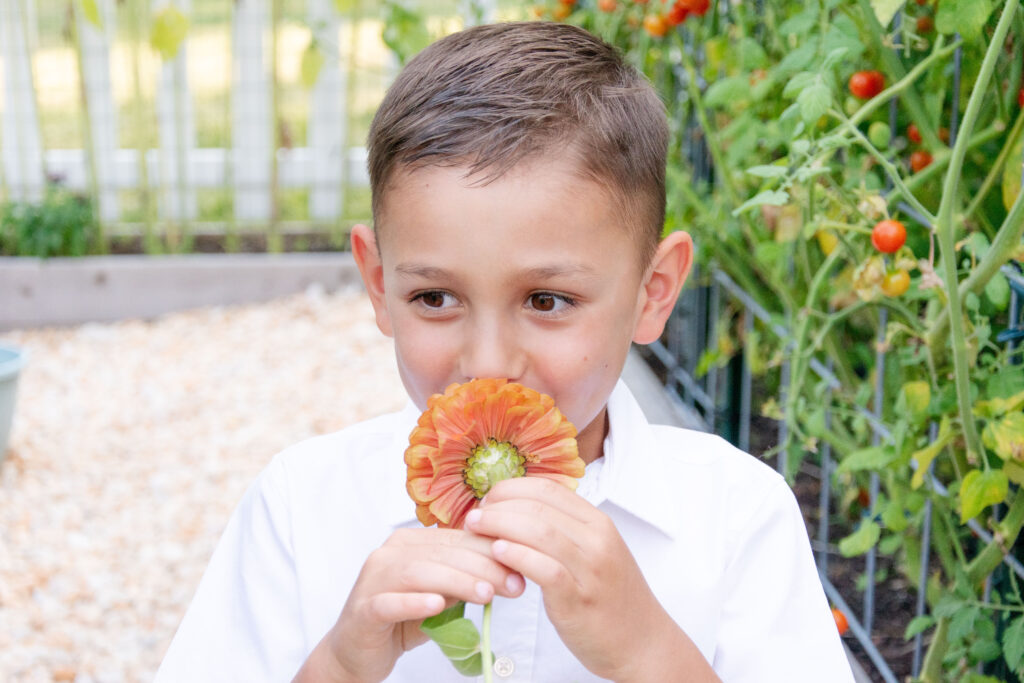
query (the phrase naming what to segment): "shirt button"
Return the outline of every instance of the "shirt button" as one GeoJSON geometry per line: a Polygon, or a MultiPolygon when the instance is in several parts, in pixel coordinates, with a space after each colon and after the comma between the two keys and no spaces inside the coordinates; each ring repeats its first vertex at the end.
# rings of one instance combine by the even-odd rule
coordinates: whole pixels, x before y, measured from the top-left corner
{"type": "Polygon", "coordinates": [[[493,666],[494,671],[498,676],[503,677],[511,676],[514,670],[514,662],[508,656],[501,656],[496,659],[493,666]]]}

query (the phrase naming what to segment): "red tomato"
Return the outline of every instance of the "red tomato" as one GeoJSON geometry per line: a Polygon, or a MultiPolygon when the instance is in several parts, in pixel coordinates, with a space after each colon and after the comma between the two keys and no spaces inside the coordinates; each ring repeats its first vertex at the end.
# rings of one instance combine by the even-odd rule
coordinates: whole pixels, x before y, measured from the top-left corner
{"type": "Polygon", "coordinates": [[[1022,87],[1019,92],[1017,100],[1020,107],[1024,108],[1024,87],[1022,87]]]}
{"type": "Polygon", "coordinates": [[[690,12],[678,3],[675,3],[669,10],[665,16],[666,22],[671,26],[675,26],[684,22],[690,12]]]}
{"type": "Polygon", "coordinates": [[[885,80],[883,74],[877,70],[857,71],[850,77],[849,84],[849,89],[852,95],[860,99],[865,100],[874,97],[884,90],[885,84],[885,80]]]}
{"type": "Polygon", "coordinates": [[[928,151],[922,150],[917,150],[912,153],[910,157],[910,166],[913,172],[919,172],[931,164],[933,160],[932,156],[928,151]]]}
{"type": "Polygon", "coordinates": [[[912,123],[908,127],[907,132],[907,136],[910,141],[914,143],[919,144],[922,140],[920,133],[916,124],[912,123]]]}
{"type": "Polygon", "coordinates": [[[833,607],[831,611],[838,631],[840,636],[844,635],[847,631],[849,627],[847,619],[842,611],[833,607]]]}
{"type": "Polygon", "coordinates": [[[872,230],[871,239],[873,246],[879,251],[883,253],[893,253],[897,251],[902,247],[906,240],[906,231],[904,225],[899,221],[889,219],[878,221],[872,230]]]}
{"type": "Polygon", "coordinates": [[[885,296],[896,297],[903,295],[909,289],[910,283],[910,276],[907,270],[903,269],[899,269],[886,274],[880,287],[885,296]]]}
{"type": "Polygon", "coordinates": [[[649,14],[644,17],[643,24],[644,28],[651,36],[660,38],[665,36],[669,27],[668,23],[663,15],[655,14],[649,14]]]}
{"type": "Polygon", "coordinates": [[[604,12],[613,12],[617,9],[617,5],[616,0],[599,0],[598,5],[599,9],[604,12]]]}
{"type": "Polygon", "coordinates": [[[918,34],[926,34],[931,32],[934,28],[934,21],[931,16],[924,15],[919,17],[916,22],[916,26],[918,34]]]}
{"type": "Polygon", "coordinates": [[[698,16],[702,16],[707,12],[710,7],[710,0],[676,0],[675,5],[680,7],[689,13],[698,16]]]}

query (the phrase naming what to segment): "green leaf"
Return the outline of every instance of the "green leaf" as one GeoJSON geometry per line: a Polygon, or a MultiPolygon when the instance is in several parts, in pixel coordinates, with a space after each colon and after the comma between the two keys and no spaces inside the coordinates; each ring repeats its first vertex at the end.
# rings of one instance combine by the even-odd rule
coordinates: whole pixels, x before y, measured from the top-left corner
{"type": "Polygon", "coordinates": [[[741,76],[734,76],[717,80],[708,87],[704,99],[706,105],[710,107],[722,108],[739,101],[748,99],[750,92],[750,85],[747,77],[741,76]]]}
{"type": "Polygon", "coordinates": [[[1005,415],[997,421],[990,421],[986,426],[982,435],[985,446],[995,451],[998,456],[1004,460],[1024,461],[1024,412],[1012,412],[1005,415]]]}
{"type": "Polygon", "coordinates": [[[315,85],[326,59],[322,51],[318,46],[315,41],[311,41],[302,54],[300,66],[300,80],[304,87],[311,90],[315,85]]]}
{"type": "Polygon", "coordinates": [[[81,0],[80,5],[81,5],[82,13],[86,20],[92,24],[98,29],[102,29],[102,23],[97,2],[96,0],[81,0]]]}
{"type": "Polygon", "coordinates": [[[439,627],[464,616],[465,602],[460,601],[436,615],[423,620],[420,628],[425,632],[439,627]]]}
{"type": "Polygon", "coordinates": [[[777,30],[780,35],[788,36],[795,34],[804,35],[817,24],[818,18],[817,5],[809,5],[805,10],[791,17],[778,26],[777,30]]]}
{"type": "Polygon", "coordinates": [[[965,42],[972,42],[978,38],[993,8],[991,0],[945,0],[939,4],[935,19],[936,29],[941,33],[949,35],[959,32],[965,42]]]}
{"type": "Polygon", "coordinates": [[[165,61],[173,59],[177,54],[182,43],[186,36],[189,23],[187,18],[175,5],[166,5],[154,18],[150,35],[150,45],[158,52],[165,61]]]}
{"type": "Polygon", "coordinates": [[[845,557],[850,557],[865,553],[876,544],[880,535],[880,528],[878,524],[871,520],[865,519],[856,531],[839,541],[839,549],[841,554],[845,557]]]}
{"type": "Polygon", "coordinates": [[[891,499],[884,509],[882,515],[882,520],[887,529],[896,532],[903,531],[909,525],[906,517],[904,508],[901,501],[891,499]]]}
{"type": "Polygon", "coordinates": [[[358,0],[332,0],[336,11],[340,14],[350,14],[354,12],[358,4],[358,0]]]}
{"type": "Polygon", "coordinates": [[[780,190],[766,190],[759,193],[752,198],[748,200],[732,212],[732,216],[737,216],[754,208],[764,205],[782,206],[789,201],[789,196],[787,192],[780,190]]]}
{"type": "Polygon", "coordinates": [[[767,165],[759,165],[746,169],[746,173],[762,178],[779,178],[783,177],[787,174],[788,170],[786,166],[767,165]]]}
{"type": "Polygon", "coordinates": [[[839,465],[838,471],[843,472],[867,470],[881,470],[895,459],[896,454],[890,446],[875,446],[854,451],[845,457],[839,465]]]}
{"type": "Polygon", "coordinates": [[[787,98],[792,98],[796,96],[818,78],[817,74],[808,71],[804,71],[796,74],[789,80],[783,90],[783,96],[787,98]]]}
{"type": "Polygon", "coordinates": [[[931,616],[927,615],[921,615],[923,616],[916,617],[907,625],[904,636],[906,640],[909,640],[917,635],[917,634],[922,633],[933,626],[936,620],[931,616]]]}
{"type": "Polygon", "coordinates": [[[822,72],[832,68],[845,58],[850,51],[850,48],[846,46],[842,46],[832,49],[826,57],[822,65],[822,72]]]}
{"type": "Polygon", "coordinates": [[[969,649],[969,654],[977,660],[986,662],[996,660],[1001,653],[1001,647],[995,640],[987,639],[982,639],[974,642],[969,649]]]}
{"type": "Polygon", "coordinates": [[[1019,671],[1024,664],[1024,616],[1015,618],[1008,628],[1004,631],[1002,640],[1003,646],[1003,657],[1010,669],[1014,671],[1019,671]]]}
{"type": "Polygon", "coordinates": [[[989,377],[986,384],[984,395],[994,398],[1007,398],[1024,391],[1024,366],[1005,366],[997,373],[989,377]]]}
{"type": "Polygon", "coordinates": [[[935,441],[926,447],[914,452],[911,457],[917,464],[917,468],[911,480],[911,487],[916,490],[923,484],[924,478],[931,463],[954,437],[948,416],[944,416],[940,424],[939,432],[935,441]]]}
{"type": "Polygon", "coordinates": [[[992,470],[984,471],[975,469],[968,473],[964,478],[960,487],[959,496],[961,504],[961,523],[965,523],[979,514],[988,506],[1003,502],[1008,494],[1008,477],[1002,470],[992,470]]]}
{"type": "Polygon", "coordinates": [[[421,14],[404,6],[396,0],[389,0],[384,3],[384,28],[382,34],[383,41],[392,51],[396,56],[401,64],[405,64],[409,59],[428,45],[431,41],[427,28],[425,17],[421,14]]]}
{"type": "Polygon", "coordinates": [[[951,641],[961,640],[972,632],[976,621],[981,615],[979,607],[969,606],[957,611],[950,620],[948,635],[951,641]]]}
{"type": "Polygon", "coordinates": [[[451,607],[432,617],[428,617],[421,622],[420,629],[439,646],[442,652],[459,672],[467,676],[476,676],[482,673],[482,659],[480,651],[480,637],[475,624],[464,616],[465,603],[460,601],[451,607]]]}
{"type": "Polygon", "coordinates": [[[904,4],[904,0],[871,0],[871,5],[880,25],[884,28],[888,26],[895,15],[904,4]]]}
{"type": "Polygon", "coordinates": [[[832,92],[820,77],[803,90],[797,98],[800,109],[801,116],[806,125],[812,126],[827,112],[832,100],[832,92]]]}
{"type": "Polygon", "coordinates": [[[467,658],[458,660],[453,659],[451,661],[456,670],[464,676],[471,677],[480,676],[482,673],[482,654],[479,652],[467,658]]]}

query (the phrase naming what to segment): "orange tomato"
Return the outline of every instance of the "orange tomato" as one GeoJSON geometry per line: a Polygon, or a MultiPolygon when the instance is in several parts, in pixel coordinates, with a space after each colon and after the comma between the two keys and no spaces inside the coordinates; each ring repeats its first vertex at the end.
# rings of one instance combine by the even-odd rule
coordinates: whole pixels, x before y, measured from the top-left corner
{"type": "Polygon", "coordinates": [[[644,17],[643,24],[645,30],[653,37],[661,38],[665,36],[669,27],[667,20],[662,15],[656,14],[649,14],[644,17]]]}

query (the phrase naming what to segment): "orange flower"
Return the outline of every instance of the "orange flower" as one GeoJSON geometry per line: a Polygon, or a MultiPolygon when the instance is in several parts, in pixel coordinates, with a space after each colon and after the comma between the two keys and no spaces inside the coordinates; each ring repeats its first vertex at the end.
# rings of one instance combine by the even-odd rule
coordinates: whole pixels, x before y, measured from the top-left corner
{"type": "Polygon", "coordinates": [[[555,406],[551,397],[503,379],[478,379],[462,384],[451,384],[443,394],[433,394],[410,436],[410,444],[405,453],[408,492],[417,505],[417,517],[425,525],[437,524],[442,527],[461,527],[465,516],[495,483],[504,479],[522,476],[543,476],[574,489],[586,466],[578,454],[575,428],[555,406]]]}

